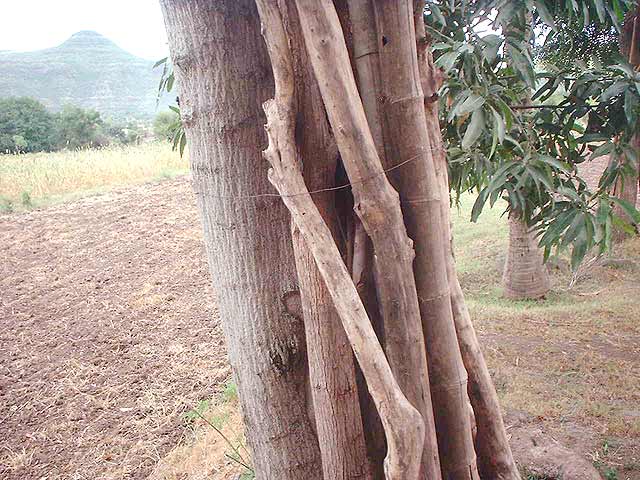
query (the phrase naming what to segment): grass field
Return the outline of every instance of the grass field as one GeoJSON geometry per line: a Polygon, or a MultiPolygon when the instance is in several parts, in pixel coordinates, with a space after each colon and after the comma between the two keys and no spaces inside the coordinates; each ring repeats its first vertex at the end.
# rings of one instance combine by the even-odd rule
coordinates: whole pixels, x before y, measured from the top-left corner
{"type": "Polygon", "coordinates": [[[173,151],[168,143],[149,143],[136,146],[118,146],[99,149],[13,155],[0,155],[0,212],[24,209],[67,200],[107,189],[111,187],[138,183],[159,178],[168,178],[188,172],[187,157],[181,158],[177,152],[173,151]]]}

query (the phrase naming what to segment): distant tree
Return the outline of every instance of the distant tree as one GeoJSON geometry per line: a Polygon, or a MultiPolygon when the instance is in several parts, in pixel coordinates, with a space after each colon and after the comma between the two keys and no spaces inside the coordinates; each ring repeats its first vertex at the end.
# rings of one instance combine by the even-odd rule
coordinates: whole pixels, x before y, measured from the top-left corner
{"type": "Polygon", "coordinates": [[[114,142],[125,145],[136,144],[140,143],[144,135],[144,131],[135,122],[117,123],[105,121],[103,126],[103,130],[108,139],[109,143],[114,142]]]}
{"type": "Polygon", "coordinates": [[[154,120],[153,131],[155,137],[160,140],[173,141],[176,132],[180,127],[180,118],[179,114],[173,111],[163,111],[158,113],[154,120]]]}
{"type": "Polygon", "coordinates": [[[542,27],[549,31],[542,42],[534,48],[535,59],[546,65],[550,65],[567,70],[576,68],[576,62],[581,62],[588,65],[596,61],[603,65],[612,65],[620,61],[619,44],[619,33],[614,26],[593,21],[586,25],[578,18],[555,18],[555,31],[547,26],[542,27]]]}
{"type": "Polygon", "coordinates": [[[34,99],[26,97],[0,99],[0,152],[24,152],[47,151],[52,149],[54,145],[54,124],[52,116],[41,103],[34,99]]]}
{"type": "Polygon", "coordinates": [[[66,105],[60,112],[55,115],[55,122],[58,148],[67,148],[71,149],[95,146],[102,146],[110,142],[105,132],[105,124],[100,115],[100,113],[94,110],[86,110],[76,106],[66,105]]]}

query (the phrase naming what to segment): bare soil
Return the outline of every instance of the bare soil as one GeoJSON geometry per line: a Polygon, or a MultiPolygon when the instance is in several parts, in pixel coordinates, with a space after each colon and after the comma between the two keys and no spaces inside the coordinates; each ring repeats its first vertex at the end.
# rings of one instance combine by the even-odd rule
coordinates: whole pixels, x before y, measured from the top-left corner
{"type": "Polygon", "coordinates": [[[200,228],[189,183],[185,178],[119,190],[40,211],[0,216],[0,478],[5,480],[56,479],[145,479],[157,462],[176,446],[185,431],[183,413],[205,398],[211,398],[230,375],[204,258],[200,228]]]}
{"type": "MultiPolygon", "coordinates": [[[[230,373],[204,258],[202,237],[188,178],[126,188],[43,210],[0,216],[0,480],[111,480],[151,478],[165,480],[223,479],[240,470],[224,456],[228,447],[202,422],[188,424],[183,414],[204,399],[219,398],[230,373]]],[[[631,242],[620,255],[630,264],[602,266],[589,271],[577,287],[567,292],[564,277],[546,301],[517,303],[500,299],[498,261],[505,249],[493,232],[499,229],[486,221],[458,247],[465,269],[462,278],[470,308],[502,401],[507,411],[506,423],[513,440],[541,435],[567,446],[612,479],[640,480],[640,241],[631,242]]],[[[228,404],[208,412],[236,442],[242,436],[237,404],[228,404]]]]}

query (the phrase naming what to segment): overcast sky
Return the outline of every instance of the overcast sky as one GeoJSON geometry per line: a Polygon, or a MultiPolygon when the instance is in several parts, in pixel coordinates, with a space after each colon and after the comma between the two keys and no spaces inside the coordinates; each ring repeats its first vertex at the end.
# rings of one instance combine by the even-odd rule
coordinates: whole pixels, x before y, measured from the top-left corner
{"type": "Polygon", "coordinates": [[[20,0],[14,1],[0,0],[0,16],[2,23],[0,30],[0,50],[30,51],[57,46],[73,34],[81,30],[93,30],[107,37],[126,50],[135,55],[152,60],[156,60],[167,55],[166,35],[158,0],[20,0]]]}

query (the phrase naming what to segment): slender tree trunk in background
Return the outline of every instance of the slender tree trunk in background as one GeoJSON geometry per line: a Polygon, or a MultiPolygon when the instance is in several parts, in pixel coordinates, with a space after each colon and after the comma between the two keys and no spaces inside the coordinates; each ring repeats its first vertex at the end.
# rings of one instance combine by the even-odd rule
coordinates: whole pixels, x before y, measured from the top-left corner
{"type": "MultiPolygon", "coordinates": [[[[638,194],[639,190],[640,170],[640,165],[631,158],[625,156],[622,161],[631,170],[623,177],[618,178],[613,190],[614,196],[628,202],[632,205],[637,205],[638,194]]],[[[622,228],[614,227],[613,238],[614,242],[619,243],[628,237],[628,233],[622,228]]],[[[640,158],[640,134],[635,134],[630,145],[637,153],[638,158],[640,158]]],[[[615,214],[620,217],[626,222],[632,222],[626,213],[617,205],[613,207],[615,214]]]]}
{"type": "MultiPolygon", "coordinates": [[[[637,71],[640,67],[640,0],[636,4],[636,9],[629,12],[624,24],[620,39],[621,53],[637,71]]],[[[631,147],[635,149],[638,163],[634,163],[631,158],[624,158],[623,162],[629,166],[629,170],[637,172],[634,174],[630,172],[623,178],[619,178],[614,187],[613,195],[627,201],[633,205],[637,204],[638,191],[640,179],[640,132],[637,124],[636,126],[636,133],[631,141],[631,147]]],[[[613,237],[614,242],[619,242],[623,240],[627,237],[627,233],[621,228],[614,228],[613,237]]],[[[617,204],[614,208],[615,214],[621,217],[626,221],[631,221],[617,204]]]]}
{"type": "MultiPolygon", "coordinates": [[[[544,297],[551,287],[549,272],[544,263],[544,256],[542,251],[538,246],[538,241],[518,211],[512,210],[509,215],[509,244],[502,278],[504,290],[504,297],[512,299],[536,299],[544,297]]],[[[522,32],[517,26],[510,24],[502,27],[506,35],[516,39],[519,35],[522,43],[527,43],[530,55],[531,44],[529,40],[533,31],[531,27],[533,21],[530,13],[526,13],[524,21],[527,26],[522,32]]],[[[524,94],[520,104],[526,105],[531,104],[531,96],[530,89],[526,88],[528,93],[524,94]]],[[[513,47],[507,44],[507,62],[513,62],[512,57],[509,52],[513,47]]],[[[527,111],[521,111],[521,115],[525,115],[527,111]]]]}
{"type": "Polygon", "coordinates": [[[433,150],[437,176],[441,192],[441,207],[445,247],[447,251],[447,274],[456,331],[464,365],[468,375],[468,391],[477,429],[475,441],[479,473],[482,479],[509,480],[520,480],[520,476],[511,451],[497,394],[479,343],[456,271],[451,224],[448,172],[446,155],[439,126],[438,93],[443,80],[441,72],[435,67],[423,20],[424,0],[416,0],[415,5],[415,16],[416,38],[427,122],[427,128],[433,150]]]}
{"type": "Polygon", "coordinates": [[[306,352],[303,323],[295,306],[298,289],[287,210],[278,198],[236,199],[230,198],[273,191],[266,177],[267,165],[260,155],[266,140],[261,103],[274,94],[270,63],[262,39],[254,0],[228,0],[213,2],[206,0],[161,0],[171,52],[180,89],[182,117],[190,146],[191,166],[198,207],[203,224],[206,250],[232,366],[238,386],[248,442],[257,476],[261,479],[323,479],[318,444],[308,418],[305,383],[306,373],[306,352]]]}
{"type": "MultiPolygon", "coordinates": [[[[360,411],[353,353],[330,296],[312,255],[298,229],[293,227],[293,241],[304,316],[309,365],[309,376],[316,429],[322,457],[324,479],[348,480],[369,478],[363,426],[360,411]]],[[[319,90],[306,54],[295,6],[292,1],[281,2],[283,18],[291,48],[295,70],[297,117],[296,139],[303,164],[303,174],[308,190],[318,190],[336,186],[337,148],[329,127],[319,90]]],[[[337,215],[335,192],[314,194],[313,200],[337,243],[344,245],[337,215]]],[[[258,7],[268,2],[273,9],[273,0],[258,0],[258,7]]]]}
{"type": "Polygon", "coordinates": [[[550,281],[547,269],[543,262],[543,254],[539,247],[535,234],[516,212],[511,212],[509,216],[509,244],[503,277],[505,297],[513,299],[535,299],[544,297],[550,289],[550,281]]]}
{"type": "Polygon", "coordinates": [[[428,355],[428,364],[443,479],[477,479],[478,475],[471,431],[467,392],[467,375],[463,365],[455,330],[449,293],[441,211],[441,193],[435,170],[434,156],[427,129],[424,106],[424,97],[417,62],[413,2],[408,0],[383,0],[375,3],[384,43],[380,51],[380,60],[384,92],[386,121],[390,132],[389,139],[392,154],[388,159],[388,168],[414,158],[418,159],[393,171],[390,176],[400,193],[405,221],[409,235],[415,242],[416,256],[414,270],[428,355]]]}

